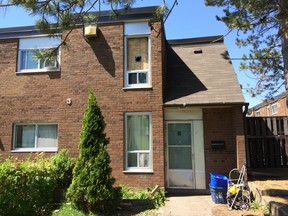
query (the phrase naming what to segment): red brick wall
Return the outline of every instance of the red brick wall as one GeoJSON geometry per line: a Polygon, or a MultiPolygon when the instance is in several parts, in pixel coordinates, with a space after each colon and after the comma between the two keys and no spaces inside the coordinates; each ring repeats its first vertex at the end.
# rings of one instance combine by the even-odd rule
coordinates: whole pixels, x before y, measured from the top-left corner
{"type": "Polygon", "coordinates": [[[243,120],[241,106],[237,107],[231,108],[207,108],[203,109],[204,138],[205,166],[206,164],[206,176],[207,188],[210,181],[210,173],[216,173],[224,175],[228,177],[229,171],[234,168],[236,168],[239,163],[243,163],[246,157],[245,152],[243,120]],[[225,149],[212,149],[211,145],[211,141],[225,141],[225,149]]]}
{"type": "MultiPolygon", "coordinates": [[[[278,112],[274,114],[272,114],[272,105],[275,103],[272,103],[258,109],[260,112],[260,116],[287,116],[288,114],[288,112],[286,104],[286,97],[284,97],[275,102],[277,104],[278,112]]],[[[256,116],[256,110],[254,110],[252,116],[256,116]]]]}
{"type": "MultiPolygon", "coordinates": [[[[79,134],[83,117],[87,104],[89,89],[93,88],[106,123],[106,132],[111,141],[108,147],[111,158],[112,175],[116,178],[116,184],[126,184],[130,186],[145,187],[157,185],[164,186],[164,157],[162,91],[162,56],[161,52],[163,36],[157,37],[158,33],[152,30],[151,38],[152,89],[123,90],[124,78],[124,50],[123,23],[114,23],[112,24],[100,25],[100,33],[98,38],[88,44],[83,37],[81,28],[74,30],[67,39],[67,48],[61,47],[61,72],[51,73],[16,74],[16,65],[18,40],[0,40],[0,78],[1,82],[0,89],[0,139],[1,159],[11,155],[19,157],[27,156],[27,153],[11,153],[13,134],[13,123],[28,122],[53,122],[58,123],[58,143],[59,149],[67,148],[73,157],[77,157],[78,151],[79,134]],[[154,174],[124,174],[124,112],[152,112],[153,162],[154,174]],[[72,107],[66,104],[66,98],[72,98],[72,107]]],[[[154,27],[159,30],[161,24],[157,22],[154,27]]]]}

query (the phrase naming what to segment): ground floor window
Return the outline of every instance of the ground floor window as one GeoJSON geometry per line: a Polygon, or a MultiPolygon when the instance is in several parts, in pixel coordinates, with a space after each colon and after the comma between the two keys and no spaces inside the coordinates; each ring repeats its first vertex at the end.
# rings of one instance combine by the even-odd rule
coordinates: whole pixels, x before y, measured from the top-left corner
{"type": "Polygon", "coordinates": [[[15,124],[14,127],[14,135],[13,150],[24,150],[31,151],[38,150],[47,151],[51,150],[52,151],[57,150],[58,142],[58,125],[56,124],[48,124],[39,123],[35,124],[15,124]]]}
{"type": "Polygon", "coordinates": [[[152,150],[151,127],[151,113],[125,113],[125,129],[126,151],[125,155],[126,165],[126,171],[152,171],[152,153],[151,148],[152,150]]]}

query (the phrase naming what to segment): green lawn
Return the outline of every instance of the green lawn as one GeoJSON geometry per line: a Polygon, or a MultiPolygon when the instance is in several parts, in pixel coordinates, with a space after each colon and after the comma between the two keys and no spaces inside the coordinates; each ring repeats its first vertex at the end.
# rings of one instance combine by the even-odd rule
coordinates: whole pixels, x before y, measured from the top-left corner
{"type": "Polygon", "coordinates": [[[93,213],[88,214],[81,211],[75,208],[73,205],[65,203],[66,204],[63,204],[59,210],[55,210],[52,214],[52,216],[101,216],[97,214],[91,214],[93,213]]]}

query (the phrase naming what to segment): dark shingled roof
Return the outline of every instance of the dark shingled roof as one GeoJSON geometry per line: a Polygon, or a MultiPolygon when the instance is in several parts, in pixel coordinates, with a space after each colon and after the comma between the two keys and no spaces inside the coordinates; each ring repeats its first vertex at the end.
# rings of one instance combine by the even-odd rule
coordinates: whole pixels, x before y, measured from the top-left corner
{"type": "MultiPolygon", "coordinates": [[[[153,6],[149,7],[133,8],[127,10],[123,9],[117,10],[119,14],[117,17],[111,16],[111,11],[101,11],[100,16],[98,20],[98,23],[103,23],[120,22],[134,20],[148,20],[152,18],[157,8],[157,6],[153,6]]],[[[4,28],[0,29],[0,39],[13,38],[42,35],[44,33],[42,33],[37,29],[33,26],[25,26],[23,27],[18,27],[4,28]]],[[[98,17],[99,13],[97,12],[92,12],[90,13],[98,17]]],[[[78,23],[81,25],[83,24],[78,23]]]]}
{"type": "Polygon", "coordinates": [[[286,93],[285,91],[277,95],[270,99],[267,99],[261,103],[250,108],[250,109],[255,110],[257,110],[270,104],[272,104],[276,102],[281,99],[286,97],[286,93]]]}
{"type": "Polygon", "coordinates": [[[189,39],[175,40],[168,41],[167,49],[166,82],[164,100],[164,104],[168,106],[179,105],[196,105],[241,104],[245,103],[244,97],[242,92],[231,62],[229,60],[228,53],[224,44],[221,36],[189,39]]]}

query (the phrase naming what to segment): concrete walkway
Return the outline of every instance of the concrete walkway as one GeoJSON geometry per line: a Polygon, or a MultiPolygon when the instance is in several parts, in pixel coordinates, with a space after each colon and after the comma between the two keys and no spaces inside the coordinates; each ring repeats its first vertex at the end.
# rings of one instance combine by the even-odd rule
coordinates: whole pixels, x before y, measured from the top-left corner
{"type": "Polygon", "coordinates": [[[195,196],[184,196],[168,197],[165,206],[159,209],[159,214],[165,216],[212,216],[212,209],[215,205],[212,200],[211,195],[199,195],[195,196]]]}
{"type": "Polygon", "coordinates": [[[215,204],[212,200],[211,195],[193,195],[189,196],[180,196],[168,197],[165,206],[161,208],[157,211],[157,215],[162,216],[241,216],[263,216],[262,212],[259,210],[251,210],[247,211],[237,210],[231,210],[233,211],[228,210],[227,204],[215,204]]]}

